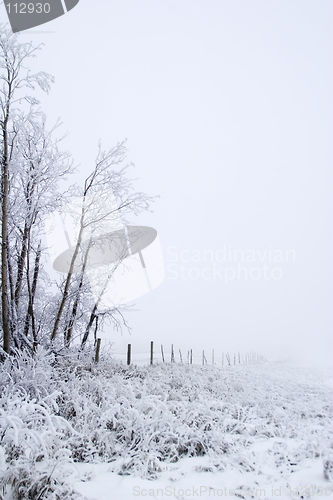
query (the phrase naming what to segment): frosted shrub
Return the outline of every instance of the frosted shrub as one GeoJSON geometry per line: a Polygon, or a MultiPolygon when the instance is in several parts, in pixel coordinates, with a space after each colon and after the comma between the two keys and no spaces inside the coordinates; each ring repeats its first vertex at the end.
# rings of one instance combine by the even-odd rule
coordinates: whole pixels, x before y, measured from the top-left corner
{"type": "MultiPolygon", "coordinates": [[[[71,453],[66,447],[69,439],[75,432],[69,422],[57,414],[58,408],[56,400],[61,393],[52,387],[51,377],[52,371],[51,365],[52,359],[40,351],[35,361],[23,354],[15,359],[7,359],[3,365],[0,375],[1,396],[0,401],[0,482],[3,494],[11,494],[13,498],[22,499],[64,499],[69,497],[70,491],[63,481],[64,473],[62,469],[63,465],[68,463],[71,453]]],[[[79,498],[73,494],[70,498],[79,498]]]]}
{"type": "Polygon", "coordinates": [[[331,449],[330,449],[325,457],[323,462],[323,466],[324,478],[329,481],[333,481],[333,444],[331,444],[331,449]]]}

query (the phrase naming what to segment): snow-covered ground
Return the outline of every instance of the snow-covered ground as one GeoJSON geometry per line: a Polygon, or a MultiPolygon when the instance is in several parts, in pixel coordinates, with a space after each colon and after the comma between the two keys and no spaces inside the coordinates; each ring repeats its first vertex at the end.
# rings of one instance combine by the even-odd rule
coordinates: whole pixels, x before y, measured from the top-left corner
{"type": "Polygon", "coordinates": [[[97,366],[85,361],[62,360],[58,363],[41,353],[33,366],[24,358],[11,365],[8,361],[1,370],[0,430],[2,438],[0,452],[0,478],[3,487],[0,491],[4,499],[29,498],[85,498],[91,500],[130,499],[147,497],[184,499],[205,498],[333,498],[333,481],[332,374],[326,370],[293,366],[285,363],[270,363],[224,367],[166,364],[142,367],[128,367],[104,361],[97,366]]]}

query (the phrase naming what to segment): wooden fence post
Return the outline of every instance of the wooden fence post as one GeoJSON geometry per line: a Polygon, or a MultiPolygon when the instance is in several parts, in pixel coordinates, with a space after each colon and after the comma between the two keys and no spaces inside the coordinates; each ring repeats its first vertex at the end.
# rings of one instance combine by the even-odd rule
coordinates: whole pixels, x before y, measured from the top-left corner
{"type": "Polygon", "coordinates": [[[191,348],[190,353],[190,364],[192,364],[193,359],[192,350],[191,348]]]}
{"type": "Polygon", "coordinates": [[[161,345],[161,351],[163,363],[165,362],[163,349],[163,345],[161,345]]]}
{"type": "Polygon", "coordinates": [[[127,365],[130,365],[131,363],[131,344],[128,344],[127,355],[127,365]]]}
{"type": "Polygon", "coordinates": [[[174,354],[173,343],[171,346],[171,361],[173,364],[174,360],[174,354]]]}
{"type": "Polygon", "coordinates": [[[229,353],[226,353],[226,358],[228,362],[228,365],[231,366],[231,362],[230,355],[229,353]]]}
{"type": "Polygon", "coordinates": [[[182,354],[180,348],[179,351],[180,358],[181,364],[183,362],[182,358],[182,354]]]}
{"type": "Polygon", "coordinates": [[[98,338],[97,341],[95,356],[95,363],[98,363],[99,361],[99,357],[101,341],[101,338],[98,338]]]}
{"type": "Polygon", "coordinates": [[[153,362],[153,341],[151,341],[150,352],[150,363],[152,366],[153,362]]]}

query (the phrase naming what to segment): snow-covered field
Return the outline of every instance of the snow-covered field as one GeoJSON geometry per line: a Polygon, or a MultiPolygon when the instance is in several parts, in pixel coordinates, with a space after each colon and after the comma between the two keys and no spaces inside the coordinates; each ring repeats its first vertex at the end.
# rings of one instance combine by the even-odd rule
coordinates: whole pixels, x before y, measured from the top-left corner
{"type": "Polygon", "coordinates": [[[40,351],[34,364],[22,356],[18,361],[8,361],[0,368],[0,398],[0,499],[30,498],[34,499],[81,498],[100,500],[144,498],[266,498],[333,498],[333,481],[332,374],[325,370],[292,366],[284,363],[270,363],[224,367],[166,364],[142,367],[128,367],[104,360],[97,366],[85,360],[63,359],[57,362],[40,351]]]}

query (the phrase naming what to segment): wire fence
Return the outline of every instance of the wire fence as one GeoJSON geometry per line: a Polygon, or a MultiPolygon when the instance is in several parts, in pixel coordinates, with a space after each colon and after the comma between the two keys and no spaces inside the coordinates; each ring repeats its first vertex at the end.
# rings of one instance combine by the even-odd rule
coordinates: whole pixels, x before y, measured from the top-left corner
{"type": "Polygon", "coordinates": [[[223,366],[246,365],[266,361],[265,357],[255,352],[251,351],[243,353],[239,351],[231,353],[213,349],[209,351],[204,350],[200,352],[190,349],[186,350],[176,349],[172,343],[170,349],[166,350],[162,344],[158,350],[154,344],[153,340],[150,344],[150,350],[138,352],[132,349],[132,344],[128,344],[127,352],[116,352],[111,354],[114,359],[126,364],[142,365],[162,363],[179,363],[223,366]]]}

